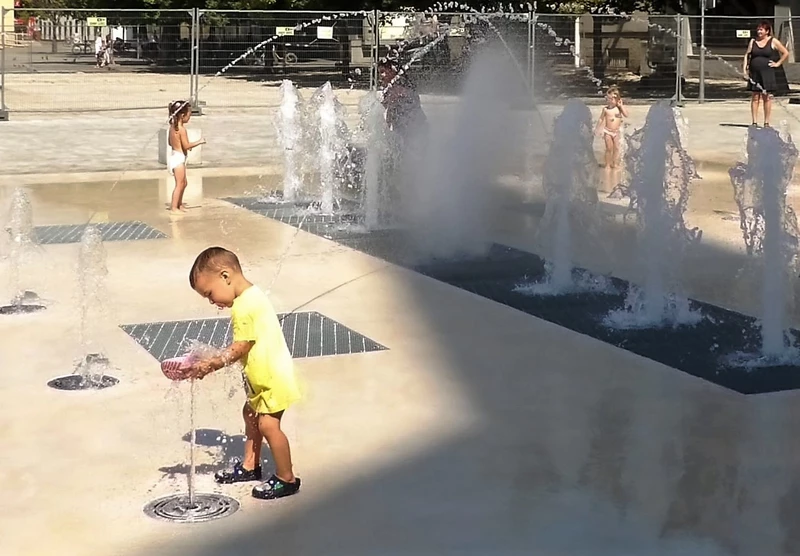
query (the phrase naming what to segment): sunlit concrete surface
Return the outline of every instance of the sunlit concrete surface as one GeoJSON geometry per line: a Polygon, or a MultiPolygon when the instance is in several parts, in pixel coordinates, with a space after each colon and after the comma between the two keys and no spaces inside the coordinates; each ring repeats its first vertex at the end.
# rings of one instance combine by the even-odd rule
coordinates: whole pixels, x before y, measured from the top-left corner
{"type": "MultiPolygon", "coordinates": [[[[174,100],[171,96],[160,109],[82,113],[15,114],[0,126],[0,179],[21,174],[48,174],[109,171],[118,173],[160,169],[158,162],[158,131],[166,126],[168,101],[174,100]]],[[[199,128],[209,143],[203,147],[203,166],[210,168],[262,167],[280,163],[279,150],[275,144],[274,112],[281,99],[276,87],[264,87],[260,94],[265,107],[226,108],[209,104],[203,116],[194,117],[189,126],[199,128]]],[[[700,165],[729,166],[742,155],[747,126],[750,122],[749,104],[740,100],[699,104],[689,102],[681,109],[689,124],[688,150],[700,165]]],[[[564,105],[543,103],[534,110],[522,106],[513,108],[518,114],[520,122],[529,122],[534,131],[525,146],[528,150],[545,152],[547,145],[546,138],[553,119],[564,105]]],[[[783,99],[776,99],[773,111],[773,125],[777,127],[784,121],[792,128],[800,130],[800,109],[783,99]]],[[[348,124],[353,129],[359,122],[358,104],[365,91],[337,89],[337,97],[344,106],[348,124]]],[[[449,96],[423,95],[424,108],[432,118],[452,107],[457,99],[449,96]]],[[[628,130],[642,126],[650,104],[630,101],[628,130]]],[[[589,100],[595,118],[599,117],[601,98],[589,100]]],[[[313,94],[313,90],[303,89],[300,93],[307,99],[313,94]]],[[[599,154],[602,143],[598,138],[596,145],[599,154]]],[[[174,98],[182,98],[183,93],[176,92],[174,98]]]]}

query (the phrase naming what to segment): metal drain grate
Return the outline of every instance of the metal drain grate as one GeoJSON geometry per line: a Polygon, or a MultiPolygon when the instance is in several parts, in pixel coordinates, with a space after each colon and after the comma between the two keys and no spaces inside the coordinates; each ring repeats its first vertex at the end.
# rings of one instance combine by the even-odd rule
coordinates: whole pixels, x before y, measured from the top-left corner
{"type": "Polygon", "coordinates": [[[289,203],[271,202],[266,202],[253,197],[232,197],[220,199],[263,216],[291,225],[296,226],[302,223],[304,230],[308,225],[317,224],[329,224],[353,222],[360,216],[355,212],[347,212],[347,209],[357,210],[358,206],[350,201],[342,200],[342,207],[346,210],[333,215],[316,213],[308,210],[310,203],[306,202],[289,203]]]}
{"type": "Polygon", "coordinates": [[[172,495],[153,500],[144,507],[143,512],[150,517],[164,521],[184,523],[193,523],[209,521],[229,516],[236,512],[240,506],[238,500],[222,495],[216,494],[196,493],[192,504],[188,494],[172,495]]]}
{"type": "MultiPolygon", "coordinates": [[[[100,231],[103,241],[131,241],[167,238],[166,234],[142,222],[135,221],[116,222],[97,224],[93,225],[100,231]]],[[[39,226],[34,228],[37,240],[41,244],[63,244],[79,242],[87,224],[67,225],[39,226]]]]}
{"type": "Polygon", "coordinates": [[[49,387],[60,390],[72,391],[79,390],[98,390],[108,388],[116,385],[120,381],[116,378],[109,375],[104,375],[100,377],[94,377],[88,378],[82,375],[74,374],[53,379],[47,383],[49,387]]]}
{"type": "Polygon", "coordinates": [[[0,306],[0,315],[28,314],[40,311],[46,308],[44,305],[32,304],[14,304],[10,305],[0,306]]]}
{"type": "MultiPolygon", "coordinates": [[[[280,315],[283,332],[290,350],[294,358],[349,354],[385,350],[384,346],[317,312],[301,312],[280,315]]],[[[217,347],[224,347],[232,341],[230,318],[215,318],[122,325],[121,328],[156,359],[162,361],[185,353],[188,341],[195,340],[217,347]]]]}

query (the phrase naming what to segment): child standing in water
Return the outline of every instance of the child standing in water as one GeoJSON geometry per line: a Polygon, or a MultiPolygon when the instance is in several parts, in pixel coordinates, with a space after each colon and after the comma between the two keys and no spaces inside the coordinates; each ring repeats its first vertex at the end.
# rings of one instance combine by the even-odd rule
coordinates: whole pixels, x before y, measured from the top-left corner
{"type": "Polygon", "coordinates": [[[186,207],[183,201],[183,195],[188,183],[186,173],[186,158],[190,150],[207,142],[203,139],[193,142],[189,141],[185,125],[191,119],[191,106],[189,102],[177,100],[169,104],[169,143],[171,150],[168,160],[168,167],[170,174],[175,176],[175,187],[173,191],[170,208],[170,212],[174,214],[183,211],[186,207]]]}
{"type": "Polygon", "coordinates": [[[244,382],[248,400],[242,409],[246,436],[244,460],[235,464],[232,469],[216,473],[215,480],[225,484],[262,480],[261,457],[262,441],[266,439],[273,457],[275,472],[268,480],[253,488],[252,496],[262,499],[275,499],[298,493],[301,481],[293,473],[289,441],[281,428],[281,420],[286,409],[301,398],[294,374],[292,357],[287,346],[279,320],[266,294],[244,277],[238,258],[234,253],[220,247],[212,247],[203,251],[194,262],[189,277],[191,288],[218,307],[230,307],[234,342],[219,356],[196,362],[191,366],[188,377],[201,378],[238,360],[243,363],[244,382]]]}
{"type": "Polygon", "coordinates": [[[606,93],[606,98],[607,104],[602,110],[596,129],[596,136],[603,136],[605,147],[605,168],[616,168],[619,161],[620,143],[620,134],[623,118],[628,117],[628,113],[623,103],[619,89],[615,86],[611,86],[606,93]]]}

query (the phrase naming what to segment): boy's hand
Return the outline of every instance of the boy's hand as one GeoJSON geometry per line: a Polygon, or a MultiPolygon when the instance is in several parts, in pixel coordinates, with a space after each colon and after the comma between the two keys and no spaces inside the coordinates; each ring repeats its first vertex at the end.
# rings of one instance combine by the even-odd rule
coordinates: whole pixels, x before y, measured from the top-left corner
{"type": "Polygon", "coordinates": [[[195,379],[202,379],[209,374],[215,370],[213,366],[209,362],[205,361],[198,361],[192,364],[192,365],[186,374],[188,378],[195,379]]]}

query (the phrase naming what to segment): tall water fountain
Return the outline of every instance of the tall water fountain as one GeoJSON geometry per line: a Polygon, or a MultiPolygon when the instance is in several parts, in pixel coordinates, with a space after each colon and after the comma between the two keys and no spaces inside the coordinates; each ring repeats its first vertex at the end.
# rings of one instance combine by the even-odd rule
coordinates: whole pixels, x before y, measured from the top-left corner
{"type": "Polygon", "coordinates": [[[597,242],[600,236],[597,218],[597,198],[593,176],[596,163],[593,147],[593,128],[592,115],[588,107],[579,99],[572,99],[567,103],[562,112],[555,120],[552,141],[544,166],[543,185],[546,198],[545,212],[538,227],[537,241],[545,251],[547,275],[544,283],[521,284],[514,289],[520,293],[536,295],[557,294],[586,289],[596,289],[601,285],[598,279],[585,278],[580,282],[576,282],[573,276],[573,236],[575,232],[588,236],[597,242]]]}
{"type": "Polygon", "coordinates": [[[27,192],[22,188],[14,188],[12,195],[9,216],[9,225],[7,229],[9,236],[8,273],[10,290],[12,297],[10,304],[0,307],[0,314],[18,314],[34,312],[46,308],[41,303],[37,294],[26,289],[24,285],[27,280],[25,266],[37,252],[38,244],[33,224],[32,206],[27,192]]]}
{"type": "Polygon", "coordinates": [[[69,390],[102,389],[118,384],[118,380],[107,372],[111,370],[111,365],[102,345],[102,336],[109,326],[108,310],[106,253],[103,243],[102,234],[98,228],[90,225],[86,227],[81,237],[78,258],[77,272],[79,313],[80,317],[79,340],[81,355],[73,374],[52,380],[49,384],[53,388],[69,390]]]}
{"type": "Polygon", "coordinates": [[[368,230],[379,229],[386,219],[388,187],[387,178],[390,173],[390,152],[388,131],[384,114],[384,109],[378,95],[369,93],[362,98],[359,107],[361,121],[359,129],[365,153],[362,180],[362,193],[364,217],[364,223],[368,230]]]}
{"type": "Polygon", "coordinates": [[[511,150],[521,144],[525,128],[510,109],[510,89],[502,85],[509,81],[516,83],[518,78],[507,57],[488,48],[473,58],[459,101],[452,114],[438,116],[442,119],[449,118],[450,122],[437,121],[430,129],[428,136],[415,139],[426,141],[421,164],[414,159],[405,161],[402,171],[409,172],[413,179],[407,180],[408,193],[403,200],[403,210],[419,257],[449,258],[482,256],[490,246],[489,227],[497,198],[491,190],[511,150]]]}
{"type": "Polygon", "coordinates": [[[327,82],[314,93],[309,106],[309,115],[310,124],[307,128],[310,148],[308,152],[312,159],[308,161],[319,172],[320,188],[319,202],[321,213],[332,214],[340,205],[343,186],[347,181],[350,167],[349,146],[349,131],[346,124],[344,108],[337,99],[330,82],[327,82]]]}
{"type": "Polygon", "coordinates": [[[278,142],[283,151],[284,168],[283,181],[283,199],[288,202],[296,201],[302,185],[302,166],[303,116],[302,99],[299,92],[291,80],[283,80],[280,86],[281,98],[280,106],[276,114],[275,120],[278,142]]]}
{"type": "Polygon", "coordinates": [[[767,360],[779,360],[789,354],[791,342],[786,332],[788,325],[788,311],[794,302],[792,282],[797,273],[798,259],[798,240],[800,233],[795,212],[786,203],[787,188],[791,180],[798,152],[790,137],[782,138],[776,129],[768,128],[761,129],[749,128],[747,145],[747,163],[737,163],[729,172],[740,217],[740,224],[750,265],[745,269],[761,276],[761,356],[767,360]]]}
{"type": "Polygon", "coordinates": [[[624,309],[612,312],[605,320],[608,325],[620,328],[633,328],[696,323],[701,316],[689,308],[688,301],[680,296],[677,290],[675,271],[682,261],[682,255],[686,246],[699,241],[703,233],[697,228],[690,229],[683,219],[689,200],[691,182],[699,177],[692,160],[682,145],[675,114],[666,101],[651,106],[644,127],[629,135],[626,165],[630,181],[622,190],[630,199],[630,209],[636,213],[638,226],[636,261],[643,274],[643,289],[631,285],[624,309]]]}

